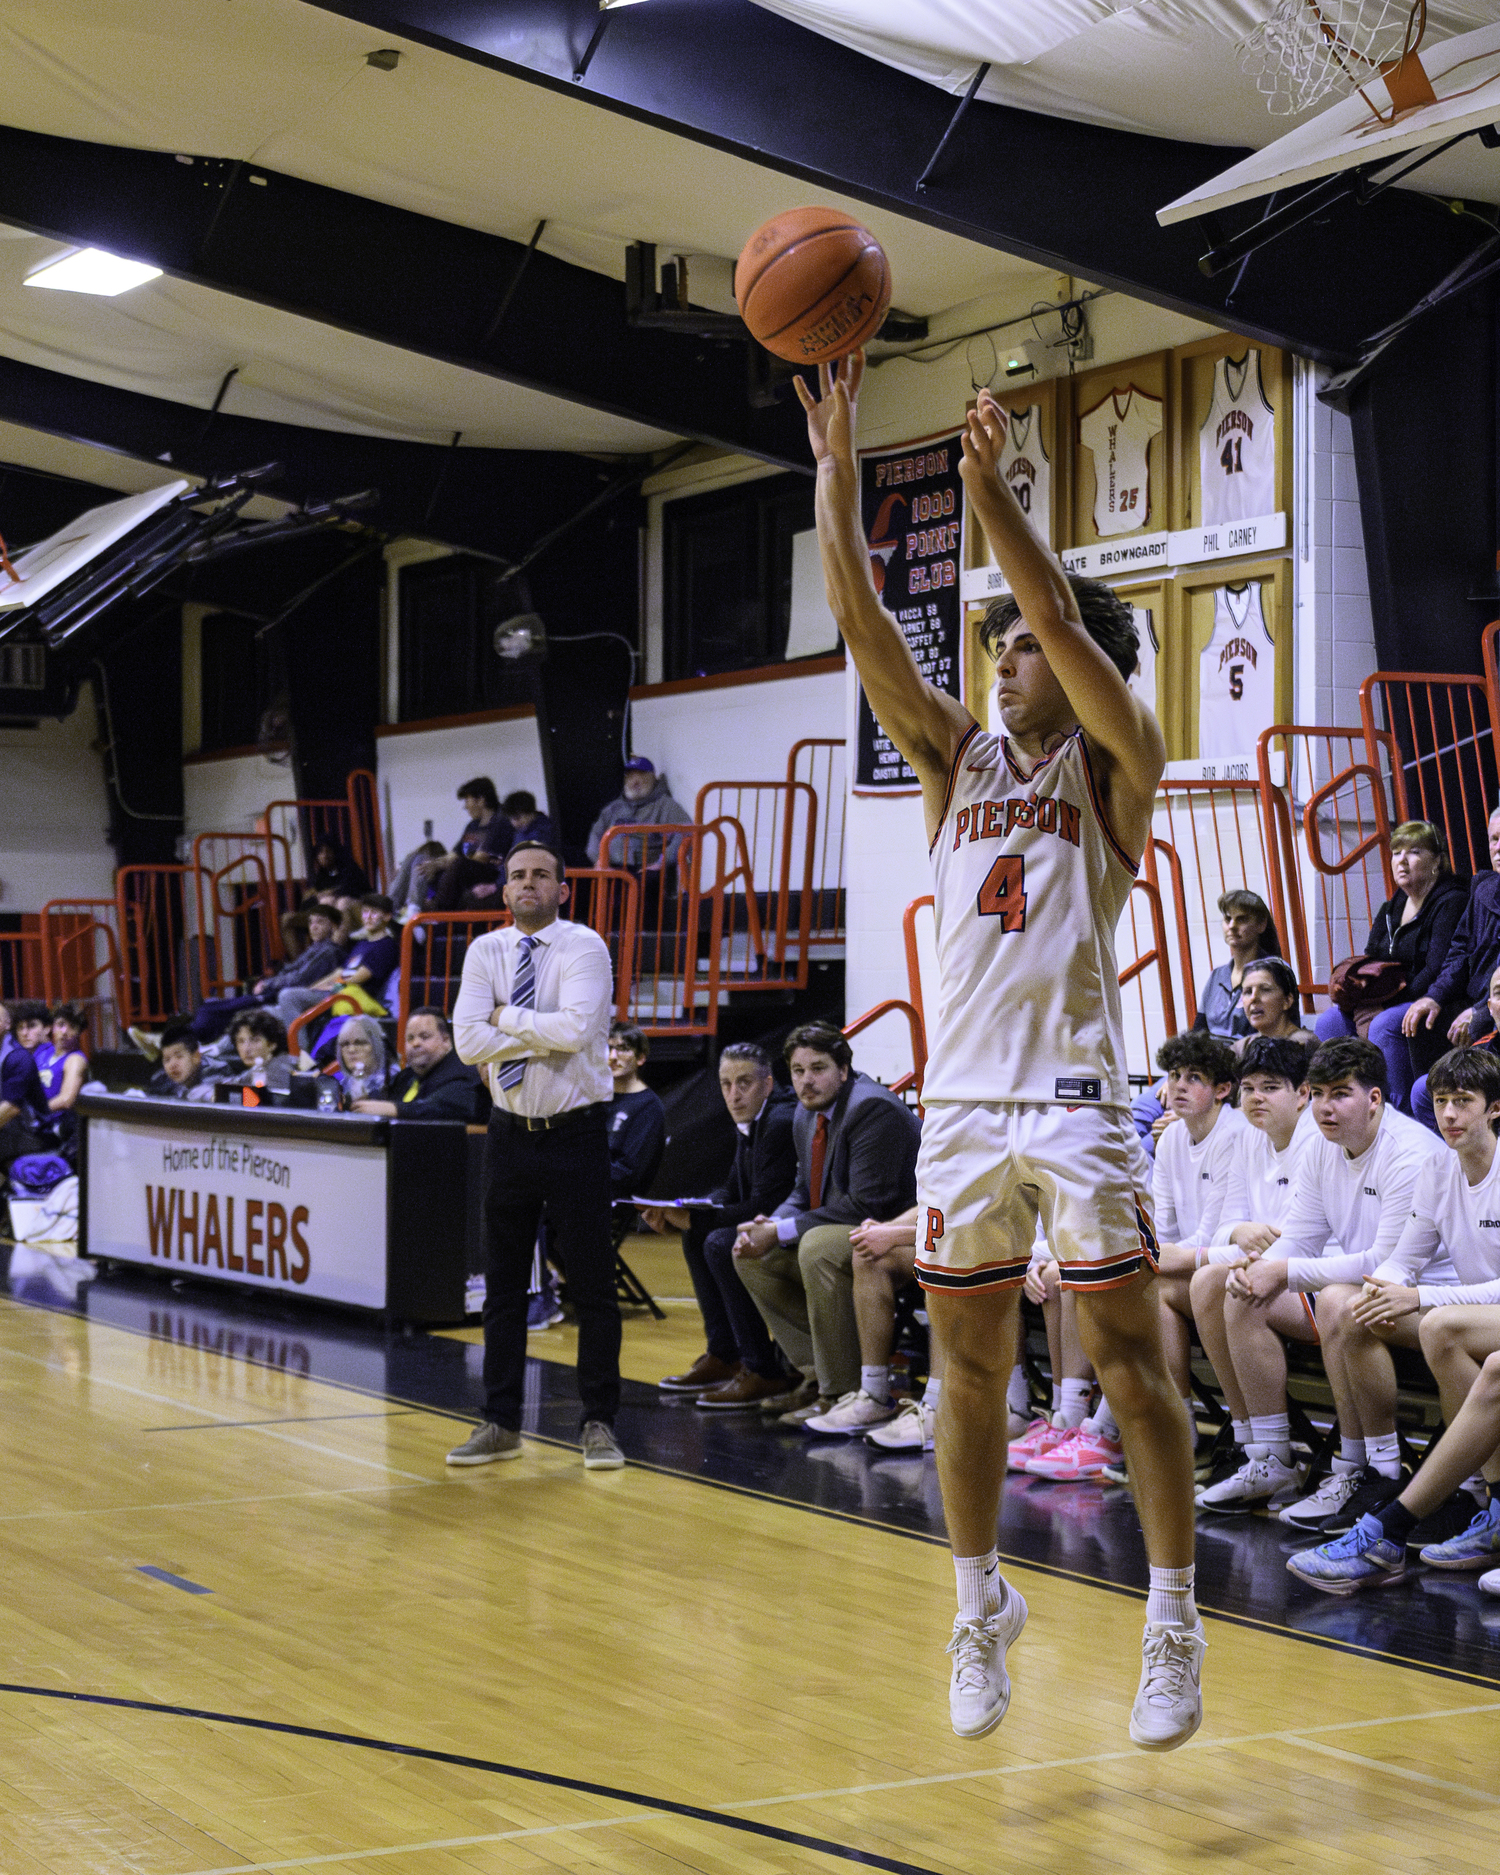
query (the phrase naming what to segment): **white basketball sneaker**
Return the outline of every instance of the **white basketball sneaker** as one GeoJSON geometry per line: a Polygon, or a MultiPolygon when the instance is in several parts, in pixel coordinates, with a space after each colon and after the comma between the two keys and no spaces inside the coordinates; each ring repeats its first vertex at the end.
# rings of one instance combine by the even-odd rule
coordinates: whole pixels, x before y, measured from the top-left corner
{"type": "Polygon", "coordinates": [[[1181,1745],[1193,1736],[1202,1722],[1201,1665],[1207,1642],[1201,1623],[1185,1628],[1163,1623],[1147,1623],[1143,1641],[1143,1668],[1129,1726],[1131,1740],[1145,1750],[1166,1751],[1181,1745]]]}
{"type": "Polygon", "coordinates": [[[933,1450],[936,1408],[915,1400],[908,1400],[902,1406],[896,1417],[866,1432],[865,1441],[884,1450],[928,1451],[933,1450]]]}
{"type": "Polygon", "coordinates": [[[978,1738],[993,1730],[1005,1716],[1011,1691],[1005,1664],[1006,1649],[1018,1639],[1028,1617],[1027,1603],[1014,1587],[1007,1584],[1007,1602],[1001,1611],[980,1621],[957,1618],[948,1651],[954,1658],[950,1686],[950,1715],[954,1732],[961,1737],[978,1738]]]}

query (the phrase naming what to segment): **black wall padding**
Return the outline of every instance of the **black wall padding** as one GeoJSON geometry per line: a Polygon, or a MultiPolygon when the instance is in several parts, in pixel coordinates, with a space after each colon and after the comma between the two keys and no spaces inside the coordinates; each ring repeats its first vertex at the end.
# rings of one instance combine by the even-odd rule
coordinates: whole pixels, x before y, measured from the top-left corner
{"type": "Polygon", "coordinates": [[[111,745],[104,756],[111,806],[110,838],[120,865],[173,863],[183,823],[181,609],[171,601],[154,604],[143,600],[134,619],[124,606],[110,612],[111,640],[92,672],[101,723],[111,745]]]}
{"type": "Polygon", "coordinates": [[[351,768],[375,768],[374,725],[383,720],[381,626],[385,560],[377,550],[355,562],[319,590],[275,630],[284,675],[290,719],[297,795],[305,799],[343,798],[351,768]]]}

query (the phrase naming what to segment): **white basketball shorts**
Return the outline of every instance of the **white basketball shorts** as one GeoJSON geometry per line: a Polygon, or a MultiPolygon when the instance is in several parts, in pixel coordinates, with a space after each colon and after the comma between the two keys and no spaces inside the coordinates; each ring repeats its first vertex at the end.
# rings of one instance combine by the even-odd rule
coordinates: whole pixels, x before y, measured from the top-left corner
{"type": "Polygon", "coordinates": [[[1119,1286],[1158,1266],[1150,1196],[1150,1168],[1127,1109],[1110,1107],[998,1102],[994,1103],[936,1103],[926,1108],[917,1168],[918,1214],[916,1275],[923,1289],[975,1293],[1020,1286],[1026,1273],[1039,1219],[1066,1288],[1093,1291],[1119,1286]]]}

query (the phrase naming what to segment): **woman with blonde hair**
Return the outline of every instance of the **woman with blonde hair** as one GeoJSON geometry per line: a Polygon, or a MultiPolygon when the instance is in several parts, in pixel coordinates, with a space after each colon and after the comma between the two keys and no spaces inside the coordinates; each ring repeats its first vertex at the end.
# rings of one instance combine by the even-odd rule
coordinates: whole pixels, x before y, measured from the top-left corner
{"type": "Polygon", "coordinates": [[[1452,938],[1467,903],[1467,886],[1452,873],[1443,832],[1430,821],[1407,821],[1391,833],[1391,871],[1398,890],[1378,910],[1361,957],[1352,959],[1334,1003],[1315,1019],[1319,1041],[1362,1033],[1381,1050],[1388,1064],[1392,1104],[1409,1113],[1414,1078],[1428,1062],[1417,1060],[1402,1024],[1410,1006],[1425,995],[1442,968],[1452,938]]]}

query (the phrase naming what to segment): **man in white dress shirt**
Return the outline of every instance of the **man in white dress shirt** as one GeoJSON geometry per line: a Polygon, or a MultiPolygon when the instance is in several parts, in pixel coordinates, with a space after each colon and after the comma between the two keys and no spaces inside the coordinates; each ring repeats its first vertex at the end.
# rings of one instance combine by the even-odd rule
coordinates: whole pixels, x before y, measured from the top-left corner
{"type": "Polygon", "coordinates": [[[625,1461],[611,1430],[620,1395],[619,1356],[621,1333],[610,1228],[611,1194],[606,1115],[613,1088],[606,1047],[613,1006],[612,970],[607,946],[589,927],[558,918],[568,893],[561,856],[548,845],[522,839],[508,853],[503,898],[515,925],[479,936],[468,948],[453,1014],[454,1044],[462,1060],[486,1071],[494,1103],[485,1150],[484,1420],[471,1437],[446,1456],[450,1465],[478,1465],[519,1456],[527,1329],[527,1293],[537,1230],[544,1207],[552,1222],[579,1328],[577,1379],[582,1412],[581,1446],[586,1469],[618,1469],[625,1461]]]}

